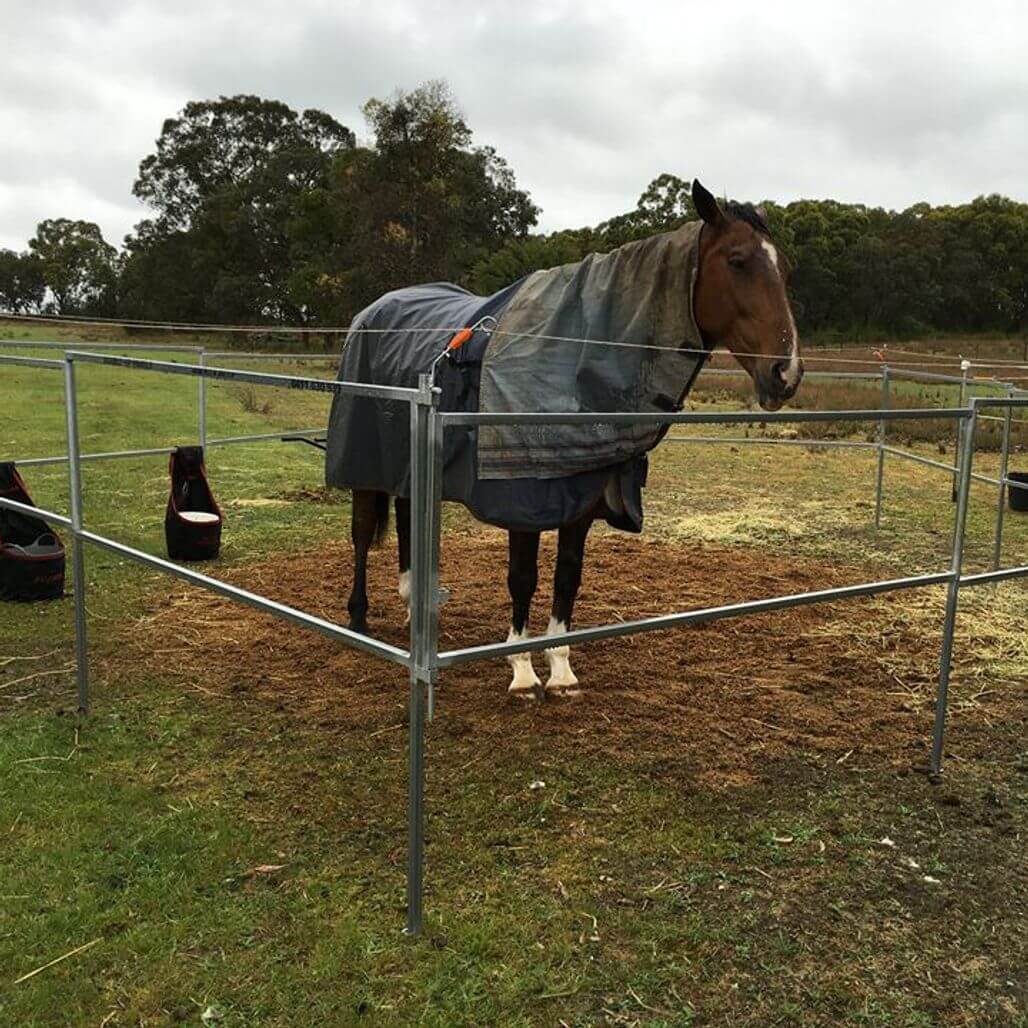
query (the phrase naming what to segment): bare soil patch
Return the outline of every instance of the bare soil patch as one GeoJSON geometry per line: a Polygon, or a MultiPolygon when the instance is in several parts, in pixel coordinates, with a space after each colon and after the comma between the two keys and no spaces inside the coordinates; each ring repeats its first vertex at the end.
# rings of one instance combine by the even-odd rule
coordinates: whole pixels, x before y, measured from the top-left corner
{"type": "MultiPolygon", "coordinates": [[[[465,740],[477,750],[521,744],[691,771],[707,785],[741,785],[752,781],[758,762],[801,753],[818,754],[853,768],[926,766],[941,618],[911,617],[910,593],[887,597],[817,605],[770,614],[589,644],[573,650],[572,663],[584,689],[581,698],[529,703],[508,698],[509,667],[501,660],[466,665],[441,674],[435,731],[465,740]]],[[[405,721],[407,683],[403,670],[208,593],[178,589],[156,600],[153,610],[127,634],[112,663],[180,679],[186,687],[268,704],[331,732],[387,733],[405,721]]],[[[591,539],[575,623],[588,625],[881,578],[866,569],[709,544],[687,546],[611,533],[591,539]]],[[[441,615],[442,649],[503,640],[508,624],[505,533],[488,530],[444,535],[441,580],[452,594],[441,615]]],[[[224,576],[237,584],[343,624],[352,569],[349,545],[339,542],[310,553],[291,554],[227,571],[224,576]]],[[[390,642],[406,646],[405,611],[396,592],[395,551],[391,545],[372,555],[369,583],[372,633],[390,642]]],[[[962,708],[949,740],[966,759],[987,755],[999,722],[1015,732],[1025,715],[998,686],[987,710],[962,708]]],[[[544,537],[533,627],[541,631],[548,617],[554,539],[544,537]]],[[[536,669],[545,681],[545,657],[536,654],[536,669]]]]}

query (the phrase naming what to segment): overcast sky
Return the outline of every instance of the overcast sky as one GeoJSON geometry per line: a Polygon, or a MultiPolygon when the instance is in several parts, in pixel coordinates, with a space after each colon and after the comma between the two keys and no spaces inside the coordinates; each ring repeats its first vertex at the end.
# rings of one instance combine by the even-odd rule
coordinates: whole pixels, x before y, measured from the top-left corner
{"type": "Polygon", "coordinates": [[[1028,6],[1020,2],[769,2],[689,3],[433,0],[292,0],[285,4],[250,0],[46,0],[0,0],[5,39],[0,67],[0,245],[22,249],[39,219],[62,216],[95,220],[115,245],[146,212],[130,194],[138,163],[152,148],[162,122],[190,100],[245,92],[326,110],[363,137],[362,102],[435,77],[448,79],[478,142],[495,146],[542,209],[542,229],[586,225],[631,208],[647,182],[663,171],[701,178],[713,191],[744,199],[834,198],[900,208],[919,200],[954,204],[993,191],[1028,201],[1028,6]]]}

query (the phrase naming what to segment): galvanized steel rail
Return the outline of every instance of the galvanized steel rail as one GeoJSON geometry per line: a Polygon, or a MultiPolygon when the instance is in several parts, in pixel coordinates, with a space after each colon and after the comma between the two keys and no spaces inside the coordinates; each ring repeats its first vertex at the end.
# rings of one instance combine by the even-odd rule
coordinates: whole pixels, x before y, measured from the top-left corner
{"type": "MultiPolygon", "coordinates": [[[[317,436],[325,433],[326,429],[322,427],[305,429],[210,439],[206,443],[207,447],[239,444],[266,441],[281,440],[284,435],[295,436],[317,436]]],[[[171,446],[80,454],[80,462],[87,462],[99,460],[120,459],[169,454],[178,447],[171,446]]],[[[49,466],[68,463],[70,457],[66,455],[52,457],[32,458],[17,461],[20,467],[35,466],[49,466]]]]}
{"type": "Polygon", "coordinates": [[[67,350],[66,357],[69,361],[116,366],[205,379],[215,379],[307,391],[354,394],[379,399],[410,400],[417,396],[417,389],[271,374],[208,366],[141,359],[81,351],[67,350]]]}
{"type": "Polygon", "coordinates": [[[489,413],[473,412],[442,412],[437,415],[447,426],[565,424],[643,424],[647,425],[704,424],[790,424],[828,422],[863,422],[883,419],[891,421],[937,419],[959,421],[969,417],[969,409],[965,407],[950,408],[898,409],[884,411],[880,409],[809,411],[804,410],[768,412],[763,411],[707,412],[694,411],[674,413],[652,412],[639,413],[601,412],[540,413],[534,412],[489,413]]]}
{"type": "Polygon", "coordinates": [[[53,359],[29,357],[17,355],[0,355],[0,364],[13,365],[38,368],[48,368],[54,370],[60,370],[63,366],[63,361],[53,359]]]}
{"type": "MultiPolygon", "coordinates": [[[[560,635],[561,646],[653,631],[660,631],[677,627],[775,611],[824,602],[876,595],[886,592],[949,583],[953,577],[953,572],[940,572],[878,582],[860,584],[750,601],[587,628],[570,630],[560,635]]],[[[448,667],[479,659],[489,659],[545,649],[554,645],[553,636],[535,636],[512,642],[490,644],[442,652],[438,656],[438,667],[448,667]]]]}

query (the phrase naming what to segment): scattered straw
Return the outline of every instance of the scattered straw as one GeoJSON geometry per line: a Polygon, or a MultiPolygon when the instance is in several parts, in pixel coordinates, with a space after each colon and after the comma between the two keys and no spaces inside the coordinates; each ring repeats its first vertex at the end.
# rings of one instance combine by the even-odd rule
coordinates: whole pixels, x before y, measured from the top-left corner
{"type": "Polygon", "coordinates": [[[4,690],[25,682],[42,677],[66,674],[75,670],[75,664],[72,663],[63,668],[54,670],[42,671],[20,677],[4,683],[0,684],[0,690],[4,690]]]}
{"type": "Polygon", "coordinates": [[[43,971],[65,960],[94,946],[103,940],[101,938],[97,938],[92,941],[75,948],[26,974],[14,980],[14,984],[18,984],[27,980],[37,975],[43,971]]]}

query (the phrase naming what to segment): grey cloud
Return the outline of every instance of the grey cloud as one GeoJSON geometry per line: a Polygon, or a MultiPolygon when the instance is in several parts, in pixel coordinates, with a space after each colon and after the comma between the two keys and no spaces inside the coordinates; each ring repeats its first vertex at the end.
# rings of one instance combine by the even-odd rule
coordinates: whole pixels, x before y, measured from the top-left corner
{"type": "Polygon", "coordinates": [[[543,209],[546,229],[591,223],[631,207],[649,179],[664,171],[701,176],[711,188],[749,199],[824,196],[901,207],[920,199],[956,203],[993,190],[1028,199],[1028,68],[1019,49],[1028,28],[1028,12],[1009,0],[951,9],[923,0],[902,5],[875,0],[852,6],[799,3],[775,6],[739,0],[729,8],[526,0],[517,5],[494,0],[250,3],[241,0],[119,3],[115,0],[15,3],[0,84],[0,245],[22,246],[41,218],[61,215],[94,218],[116,243],[146,213],[129,194],[138,162],[152,147],[162,122],[192,99],[247,91],[279,98],[298,108],[321,107],[361,134],[363,101],[440,76],[449,79],[478,141],[496,146],[543,209]]]}

